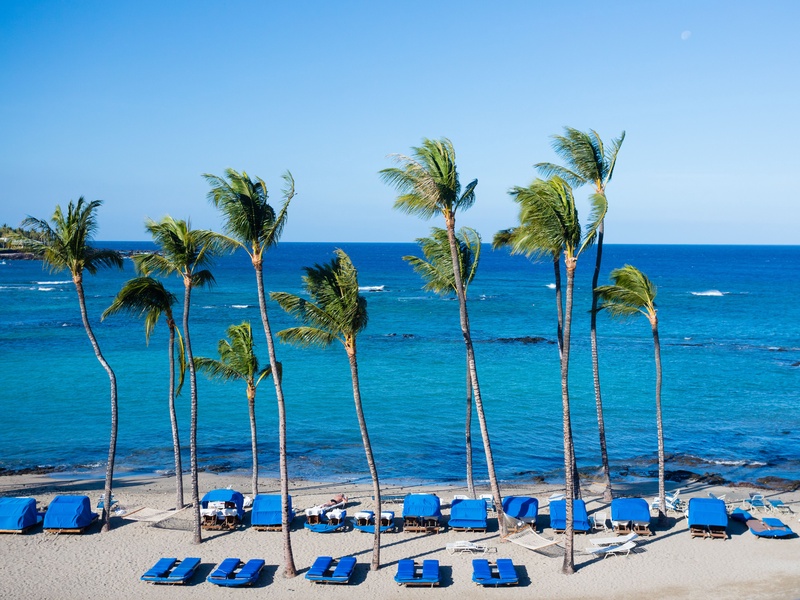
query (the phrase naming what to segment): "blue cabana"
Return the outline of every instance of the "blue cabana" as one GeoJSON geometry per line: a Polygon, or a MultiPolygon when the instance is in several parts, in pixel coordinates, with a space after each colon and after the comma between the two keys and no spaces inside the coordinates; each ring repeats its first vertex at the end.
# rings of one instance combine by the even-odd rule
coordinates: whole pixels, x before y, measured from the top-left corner
{"type": "Polygon", "coordinates": [[[225,502],[234,504],[237,512],[239,521],[243,520],[244,512],[244,497],[240,492],[228,489],[215,489],[205,494],[201,501],[201,509],[209,509],[209,502],[225,502]]]}
{"type": "Polygon", "coordinates": [[[538,514],[538,499],[530,497],[524,497],[508,496],[503,499],[502,505],[504,514],[513,519],[527,523],[535,524],[538,514]]]}
{"type": "MultiPolygon", "coordinates": [[[[551,528],[556,531],[562,531],[566,530],[566,499],[551,501],[549,504],[551,528]]],[[[574,531],[586,533],[591,529],[586,509],[585,502],[581,499],[573,499],[573,525],[574,531]]]]}
{"type": "Polygon", "coordinates": [[[88,496],[57,495],[49,505],[44,517],[43,528],[62,531],[81,531],[99,517],[91,511],[91,504],[88,496]]]}
{"type": "MultiPolygon", "coordinates": [[[[282,526],[282,508],[280,495],[268,495],[260,494],[255,497],[251,513],[251,525],[257,529],[280,529],[282,526]]],[[[290,494],[288,498],[289,518],[290,524],[293,518],[292,499],[290,494]]]]}
{"type": "Polygon", "coordinates": [[[688,523],[692,537],[714,537],[725,538],[728,517],[724,500],[708,498],[690,498],[688,508],[688,523]]]}
{"type": "Polygon", "coordinates": [[[451,506],[451,514],[449,524],[452,529],[473,530],[481,530],[486,531],[487,527],[487,507],[486,502],[482,499],[453,499],[451,506]]]}
{"type": "Polygon", "coordinates": [[[438,496],[431,494],[410,494],[405,497],[403,508],[403,517],[418,517],[425,518],[434,517],[438,518],[442,516],[440,508],[440,500],[438,496]]]}
{"type": "Polygon", "coordinates": [[[0,498],[0,532],[6,532],[21,533],[33,527],[38,524],[42,523],[43,517],[37,512],[35,499],[31,498],[0,498]]]}
{"type": "Polygon", "coordinates": [[[625,533],[634,532],[640,534],[650,535],[652,533],[649,528],[650,520],[650,507],[646,500],[639,498],[618,498],[611,501],[611,518],[614,528],[617,533],[625,533]]]}

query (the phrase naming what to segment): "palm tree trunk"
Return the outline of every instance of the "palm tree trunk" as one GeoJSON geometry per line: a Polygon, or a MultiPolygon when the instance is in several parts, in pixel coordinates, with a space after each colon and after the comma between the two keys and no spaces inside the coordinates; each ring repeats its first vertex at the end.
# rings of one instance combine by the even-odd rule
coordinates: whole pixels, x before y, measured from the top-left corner
{"type": "Polygon", "coordinates": [[[468,360],[467,359],[466,378],[466,411],[465,428],[466,450],[466,472],[468,492],[471,498],[475,498],[475,493],[473,473],[473,462],[471,434],[472,406],[472,384],[471,380],[468,360]]]}
{"type": "Polygon", "coordinates": [[[460,310],[460,322],[467,352],[467,361],[472,383],[475,407],[479,422],[486,458],[488,474],[501,536],[508,534],[502,508],[502,501],[499,485],[496,474],[491,446],[480,390],[467,310],[466,296],[461,275],[461,271],[458,258],[459,254],[455,234],[455,219],[453,213],[447,213],[445,217],[447,231],[453,265],[454,279],[460,310]]]}
{"type": "Polygon", "coordinates": [[[171,424],[175,465],[176,479],[176,510],[181,510],[184,505],[181,450],[179,438],[179,434],[175,404],[175,360],[174,356],[175,336],[175,325],[171,317],[168,322],[169,334],[169,364],[170,368],[169,387],[169,411],[171,424]]]}
{"type": "Polygon", "coordinates": [[[273,381],[275,386],[278,412],[279,430],[279,460],[280,482],[282,513],[282,529],[284,552],[284,576],[288,578],[295,577],[297,573],[293,557],[291,542],[290,525],[292,516],[289,512],[289,499],[288,480],[286,415],[284,397],[282,389],[282,375],[276,357],[273,338],[268,318],[263,280],[262,264],[260,256],[252,260],[255,269],[261,318],[264,329],[273,381]]]}
{"type": "Polygon", "coordinates": [[[110,381],[111,417],[111,428],[109,450],[104,489],[104,502],[101,516],[102,526],[102,531],[106,532],[111,530],[110,515],[116,448],[118,425],[118,407],[116,378],[114,372],[102,354],[89,322],[82,282],[82,274],[73,274],[73,281],[75,285],[79,302],[81,316],[85,330],[98,360],[107,373],[110,381]]]}
{"type": "Polygon", "coordinates": [[[555,286],[557,309],[557,339],[560,361],[563,351],[563,312],[562,289],[560,267],[560,257],[558,253],[556,253],[554,259],[554,270],[555,286]]]}
{"type": "Polygon", "coordinates": [[[591,347],[594,388],[595,393],[598,428],[604,484],[603,502],[611,502],[613,498],[605,431],[601,390],[599,371],[599,363],[596,326],[597,316],[598,295],[596,291],[601,266],[603,243],[603,221],[597,228],[597,249],[596,260],[592,282],[592,306],[590,315],[591,347]]]}
{"type": "Polygon", "coordinates": [[[254,498],[258,493],[258,454],[257,433],[255,407],[255,400],[256,388],[249,383],[247,392],[249,416],[250,420],[251,436],[252,468],[252,494],[254,498]]]}
{"type": "Polygon", "coordinates": [[[572,436],[568,379],[570,346],[571,318],[573,298],[574,274],[576,263],[574,258],[566,257],[567,281],[563,336],[564,343],[561,361],[562,399],[565,475],[566,517],[565,546],[565,553],[562,571],[566,574],[574,573],[574,552],[573,548],[574,534],[574,482],[573,478],[574,448],[572,436]]]}
{"type": "Polygon", "coordinates": [[[189,372],[191,399],[190,444],[191,489],[194,517],[194,535],[193,542],[198,545],[202,542],[198,474],[197,439],[197,414],[198,408],[197,395],[196,374],[191,345],[189,327],[189,318],[192,280],[190,276],[184,276],[185,291],[184,296],[183,330],[186,358],[188,364],[189,372]]]}
{"type": "Polygon", "coordinates": [[[354,338],[347,341],[345,345],[347,352],[351,371],[353,394],[357,417],[364,447],[367,461],[373,484],[373,493],[375,500],[375,519],[373,553],[371,570],[376,571],[380,566],[380,529],[381,507],[381,495],[378,474],[374,460],[361,400],[356,351],[356,343],[354,338]]]}
{"type": "Polygon", "coordinates": [[[651,318],[651,326],[653,334],[656,372],[656,410],[658,442],[658,463],[659,491],[659,513],[658,517],[660,521],[664,521],[666,508],[665,487],[665,457],[662,414],[661,399],[662,371],[660,345],[658,330],[657,316],[653,315],[651,318]]]}

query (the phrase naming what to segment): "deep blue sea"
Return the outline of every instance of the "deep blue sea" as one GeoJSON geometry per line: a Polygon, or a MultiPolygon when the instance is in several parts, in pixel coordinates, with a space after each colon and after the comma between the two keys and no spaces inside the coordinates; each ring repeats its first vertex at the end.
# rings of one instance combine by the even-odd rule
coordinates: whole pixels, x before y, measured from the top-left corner
{"type": "MultiPolygon", "coordinates": [[[[657,285],[663,364],[663,407],[668,469],[718,474],[730,481],[755,481],[764,476],[800,480],[800,247],[605,245],[602,283],[612,269],[629,262],[644,271],[657,285]]],[[[340,244],[353,259],[368,301],[369,325],[359,338],[359,361],[364,407],[380,475],[387,480],[457,483],[464,480],[465,355],[456,300],[430,295],[401,256],[420,253],[415,244],[340,244]]],[[[43,271],[41,261],[5,261],[0,267],[2,379],[0,397],[5,422],[0,440],[0,468],[13,471],[38,468],[102,476],[107,455],[109,423],[108,377],[95,358],[82,326],[75,291],[68,274],[43,271]]],[[[480,381],[499,478],[522,483],[541,477],[556,482],[563,474],[560,381],[552,266],[486,248],[468,298],[480,381]],[[545,337],[542,343],[523,343],[523,337],[545,337]]],[[[85,278],[88,309],[101,348],[118,376],[120,417],[117,473],[125,474],[169,473],[172,459],[167,400],[167,330],[162,322],[146,346],[142,321],[119,314],[100,323],[100,315],[134,270],[128,259],[124,271],[105,271],[85,278]]],[[[304,351],[278,343],[287,401],[291,477],[322,480],[369,479],[353,405],[348,363],[342,346],[304,351]]],[[[645,317],[619,322],[600,315],[598,333],[609,452],[615,478],[652,477],[656,467],[653,339],[645,317]]],[[[246,254],[221,257],[213,268],[218,285],[192,294],[191,326],[194,355],[214,356],[227,327],[250,319],[257,334],[261,329],[253,269],[246,254]]],[[[250,459],[249,429],[244,384],[211,382],[200,375],[198,442],[202,469],[247,472],[250,459]]],[[[590,284],[595,255],[586,253],[577,267],[570,385],[577,456],[580,469],[596,470],[600,463],[589,342],[590,284]]],[[[331,260],[335,243],[283,243],[269,253],[264,273],[267,290],[301,293],[302,267],[331,260]]],[[[277,475],[277,430],[274,388],[268,379],[258,390],[257,409],[262,474],[277,475]]],[[[188,466],[189,385],[177,401],[188,466]]],[[[477,481],[487,480],[477,420],[473,418],[477,481]]],[[[268,309],[275,332],[295,323],[272,302],[268,309]]],[[[146,242],[97,244],[118,249],[151,249],[146,242]]],[[[255,336],[263,363],[268,360],[262,334],[255,336]]],[[[176,278],[166,282],[182,299],[182,283],[176,278]]]]}

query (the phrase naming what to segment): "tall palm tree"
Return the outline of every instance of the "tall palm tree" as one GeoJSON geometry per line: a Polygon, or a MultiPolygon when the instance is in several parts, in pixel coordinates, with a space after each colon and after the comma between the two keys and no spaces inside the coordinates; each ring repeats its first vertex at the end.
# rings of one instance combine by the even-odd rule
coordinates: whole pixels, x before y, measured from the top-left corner
{"type": "MultiPolygon", "coordinates": [[[[355,407],[365,453],[372,480],[376,515],[381,515],[381,497],[379,480],[362,406],[357,359],[357,336],[368,325],[367,300],[359,294],[357,271],[348,255],[338,248],[331,263],[305,268],[304,287],[312,301],[284,292],[275,292],[270,295],[286,312],[304,322],[303,326],[283,330],[277,333],[282,341],[302,347],[316,346],[327,347],[337,340],[344,346],[350,366],[355,407]]],[[[377,570],[380,566],[380,527],[375,525],[371,570],[377,570]]]]}
{"type": "MultiPolygon", "coordinates": [[[[441,295],[448,295],[456,291],[454,279],[449,241],[446,230],[434,227],[430,237],[416,239],[423,252],[424,258],[409,255],[403,257],[426,282],[422,289],[441,295]]],[[[473,229],[464,227],[457,232],[458,258],[465,295],[477,271],[480,257],[481,245],[480,235],[473,229]]],[[[466,457],[466,475],[469,494],[474,498],[475,494],[472,461],[471,421],[472,417],[472,385],[468,360],[467,358],[466,379],[466,408],[465,431],[466,457]]]]}
{"type": "Polygon", "coordinates": [[[557,175],[575,187],[589,183],[594,184],[595,190],[591,202],[597,209],[599,224],[596,231],[597,239],[596,259],[592,282],[592,307],[590,315],[591,345],[594,384],[602,465],[605,480],[604,501],[610,502],[613,496],[611,483],[602,404],[596,330],[596,319],[598,298],[595,292],[601,267],[604,230],[604,218],[607,211],[606,187],[612,178],[618,152],[625,137],[625,132],[612,142],[608,154],[599,135],[593,129],[586,133],[565,126],[565,136],[553,136],[553,150],[565,161],[566,167],[548,163],[539,163],[534,166],[546,177],[557,175]]]}
{"type": "Polygon", "coordinates": [[[250,422],[252,458],[252,494],[254,498],[258,493],[258,454],[255,403],[257,387],[262,380],[272,372],[269,365],[263,369],[259,369],[259,362],[255,354],[253,335],[250,323],[246,321],[238,325],[231,325],[227,330],[228,339],[219,340],[218,346],[219,360],[203,357],[195,358],[195,366],[210,378],[225,381],[237,380],[245,382],[250,422]]]}
{"type": "Polygon", "coordinates": [[[633,266],[627,265],[621,268],[613,270],[610,275],[612,285],[596,287],[596,292],[603,302],[599,309],[608,311],[612,316],[625,318],[639,314],[645,315],[650,322],[654,343],[656,375],[656,410],[658,445],[659,477],[659,520],[663,520],[665,516],[665,460],[661,401],[662,371],[657,311],[655,302],[657,288],[646,275],[633,266]]]}
{"type": "Polygon", "coordinates": [[[225,249],[227,244],[213,231],[192,229],[190,223],[166,215],[159,223],[148,218],[145,225],[159,248],[159,252],[136,256],[134,260],[137,267],[144,274],[162,275],[177,274],[184,283],[183,333],[186,361],[188,365],[191,401],[190,442],[190,464],[194,518],[194,543],[202,543],[198,478],[197,453],[197,394],[196,371],[193,358],[189,325],[192,288],[209,287],[214,283],[214,277],[208,269],[215,255],[225,249]]]}
{"type": "Polygon", "coordinates": [[[203,175],[211,187],[207,197],[226,217],[225,229],[233,244],[244,249],[249,255],[255,271],[261,318],[266,339],[271,371],[279,376],[273,376],[277,402],[279,427],[279,463],[282,506],[282,530],[284,546],[285,577],[297,576],[291,546],[289,500],[285,404],[282,386],[267,309],[263,277],[263,255],[265,251],[277,244],[287,220],[288,206],[294,195],[294,181],[288,170],[283,176],[286,186],[283,191],[285,201],[278,214],[269,203],[267,187],[264,181],[258,177],[254,182],[245,172],[239,173],[229,168],[226,172],[227,179],[208,174],[203,175]]]}
{"type": "Polygon", "coordinates": [[[412,156],[394,155],[394,159],[401,166],[382,170],[380,174],[385,182],[395,187],[400,194],[395,201],[394,208],[427,220],[439,214],[444,217],[450,248],[454,283],[460,311],[460,323],[466,348],[471,382],[484,448],[490,485],[496,508],[501,535],[506,535],[506,526],[502,508],[502,503],[480,389],[467,309],[465,288],[459,265],[459,255],[455,229],[456,212],[460,209],[468,209],[475,201],[476,178],[462,190],[457,171],[455,151],[450,140],[445,138],[440,140],[423,139],[421,146],[412,148],[412,156]]]}
{"type": "Polygon", "coordinates": [[[77,293],[82,321],[96,357],[108,375],[110,384],[111,418],[111,430],[104,491],[106,500],[102,512],[102,531],[110,531],[110,510],[118,424],[118,404],[116,375],[104,357],[90,324],[86,307],[83,283],[83,271],[95,275],[100,268],[109,267],[122,268],[123,262],[119,254],[112,250],[95,248],[90,245],[97,230],[96,210],[103,204],[99,199],[87,203],[81,196],[76,203],[69,202],[66,215],[58,204],[51,219],[52,225],[46,221],[28,216],[22,223],[22,228],[30,228],[37,234],[27,241],[33,251],[42,256],[43,262],[53,272],[69,270],[77,293]]]}
{"type": "Polygon", "coordinates": [[[144,317],[146,341],[148,345],[150,336],[161,315],[165,315],[166,322],[169,332],[169,381],[168,404],[172,433],[176,479],[176,510],[181,510],[184,506],[181,451],[175,403],[175,398],[183,384],[185,369],[183,342],[179,331],[177,331],[180,362],[178,390],[176,394],[175,375],[175,342],[177,329],[172,309],[177,300],[176,296],[166,289],[160,281],[150,277],[137,277],[125,283],[110,306],[103,312],[102,319],[120,312],[125,312],[134,316],[144,317]]]}

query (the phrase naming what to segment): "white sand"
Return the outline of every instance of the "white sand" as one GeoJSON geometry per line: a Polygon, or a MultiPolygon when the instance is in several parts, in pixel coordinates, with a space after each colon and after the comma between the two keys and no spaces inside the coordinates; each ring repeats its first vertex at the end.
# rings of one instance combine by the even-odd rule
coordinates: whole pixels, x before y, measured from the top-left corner
{"type": "MultiPolygon", "coordinates": [[[[190,527],[190,509],[161,523],[175,528],[156,527],[141,518],[157,519],[174,504],[174,480],[167,478],[117,480],[114,495],[131,516],[114,519],[114,530],[103,534],[95,524],[83,535],[49,534],[38,528],[25,535],[0,536],[0,598],[62,599],[67,598],[255,598],[431,598],[620,598],[800,598],[800,539],[762,540],[750,534],[741,523],[730,523],[728,540],[690,539],[685,517],[661,527],[655,524],[656,535],[642,540],[635,555],[602,559],[580,554],[593,536],[575,535],[577,572],[569,577],[560,573],[562,558],[552,558],[500,540],[492,518],[489,534],[446,531],[441,534],[386,533],[382,537],[381,570],[369,572],[373,536],[356,530],[320,535],[305,530],[298,516],[292,536],[295,562],[300,574],[291,580],[282,576],[282,543],[280,533],[254,531],[248,526],[232,532],[205,532],[202,545],[193,545],[190,527]],[[459,540],[482,542],[498,549],[489,558],[510,557],[516,565],[521,585],[512,588],[482,589],[471,583],[471,556],[447,554],[445,544],[459,540]],[[226,589],[204,582],[213,567],[226,557],[265,558],[267,565],[255,588],[226,589]],[[187,586],[152,585],[138,579],[161,556],[199,556],[203,562],[187,586]],[[302,577],[317,555],[356,556],[359,564],[350,586],[316,585],[302,577]],[[442,571],[442,587],[435,589],[399,587],[393,580],[399,558],[439,559],[442,571]]],[[[87,494],[95,504],[103,482],[64,480],[32,475],[0,477],[0,496],[33,496],[44,506],[58,493],[87,494]]],[[[370,486],[291,482],[294,508],[303,508],[323,502],[340,490],[349,495],[348,515],[372,507],[370,486]]],[[[249,481],[247,477],[201,474],[201,492],[230,485],[248,495],[249,481]]],[[[445,486],[401,487],[388,485],[383,494],[436,492],[447,505],[454,494],[466,490],[445,486]]],[[[743,499],[752,490],[744,488],[724,489],[695,484],[684,489],[680,497],[706,497],[709,491],[743,499]]],[[[540,515],[547,514],[547,499],[554,486],[504,487],[504,494],[533,495],[540,499],[540,515]]],[[[765,492],[766,497],[781,497],[795,512],[782,519],[797,532],[800,494],[765,492]]],[[[653,485],[617,487],[617,495],[653,497],[653,485]]],[[[590,513],[604,508],[595,489],[583,492],[590,513]]],[[[261,481],[260,493],[278,493],[276,481],[261,481]]],[[[384,506],[401,516],[402,504],[384,506]]]]}

